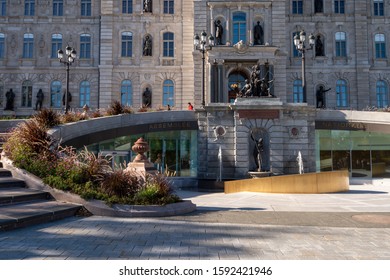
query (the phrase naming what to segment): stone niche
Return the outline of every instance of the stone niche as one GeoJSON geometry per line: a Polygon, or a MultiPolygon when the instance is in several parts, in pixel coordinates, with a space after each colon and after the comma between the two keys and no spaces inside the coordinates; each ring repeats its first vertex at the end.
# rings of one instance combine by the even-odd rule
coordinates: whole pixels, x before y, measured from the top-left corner
{"type": "Polygon", "coordinates": [[[315,108],[304,104],[294,104],[284,103],[278,98],[239,98],[233,103],[210,103],[204,109],[198,110],[199,123],[198,156],[199,167],[198,172],[199,179],[229,180],[249,177],[249,172],[258,170],[255,153],[255,141],[262,137],[263,141],[261,170],[269,172],[274,175],[285,174],[295,174],[299,173],[296,159],[299,152],[301,153],[305,172],[315,172],[315,136],[314,132],[315,108]]]}

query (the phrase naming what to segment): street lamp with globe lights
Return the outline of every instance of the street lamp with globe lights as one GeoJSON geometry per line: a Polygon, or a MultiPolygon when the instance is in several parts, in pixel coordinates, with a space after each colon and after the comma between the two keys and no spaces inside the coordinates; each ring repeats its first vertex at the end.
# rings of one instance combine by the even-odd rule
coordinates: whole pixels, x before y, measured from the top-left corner
{"type": "Polygon", "coordinates": [[[294,37],[294,44],[297,50],[301,55],[302,59],[302,84],[303,98],[303,102],[306,102],[306,87],[305,66],[305,51],[313,49],[315,42],[315,38],[313,34],[310,34],[308,40],[309,38],[309,46],[307,49],[305,43],[306,39],[306,35],[305,31],[302,30],[299,34],[300,35],[296,34],[294,37]]]}
{"type": "Polygon", "coordinates": [[[198,33],[194,35],[194,43],[195,49],[200,51],[202,54],[202,105],[204,108],[205,104],[205,53],[209,50],[211,50],[214,45],[214,38],[211,34],[208,38],[207,33],[203,30],[200,37],[199,37],[198,33]]]}
{"type": "Polygon", "coordinates": [[[76,50],[70,46],[66,46],[65,51],[65,55],[63,51],[64,50],[59,49],[57,53],[59,61],[62,63],[66,66],[66,91],[64,99],[65,103],[65,114],[67,114],[69,109],[69,103],[68,105],[69,99],[69,73],[70,65],[72,65],[76,58],[77,54],[76,50]]]}

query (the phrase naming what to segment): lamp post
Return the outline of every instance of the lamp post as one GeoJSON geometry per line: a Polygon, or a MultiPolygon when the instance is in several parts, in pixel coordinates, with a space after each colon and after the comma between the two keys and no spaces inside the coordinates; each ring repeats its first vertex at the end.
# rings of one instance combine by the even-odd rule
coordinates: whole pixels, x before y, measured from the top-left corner
{"type": "Polygon", "coordinates": [[[57,51],[59,61],[65,65],[66,67],[66,91],[64,99],[65,99],[65,114],[67,114],[69,109],[68,99],[69,97],[69,73],[70,65],[75,61],[77,53],[75,49],[69,46],[66,46],[65,51],[65,56],[64,53],[61,49],[57,51]]]}
{"type": "Polygon", "coordinates": [[[303,98],[303,102],[306,102],[306,86],[305,67],[305,51],[313,49],[315,42],[315,38],[313,34],[309,34],[309,46],[307,49],[305,44],[306,38],[306,34],[303,30],[299,33],[299,37],[297,33],[294,37],[294,45],[301,55],[302,59],[302,84],[303,98]]]}
{"type": "Polygon", "coordinates": [[[202,54],[202,105],[204,108],[205,104],[205,53],[209,50],[211,50],[214,45],[214,38],[211,34],[207,39],[207,33],[203,30],[200,37],[199,37],[198,33],[194,35],[194,45],[196,50],[199,50],[202,54]]]}

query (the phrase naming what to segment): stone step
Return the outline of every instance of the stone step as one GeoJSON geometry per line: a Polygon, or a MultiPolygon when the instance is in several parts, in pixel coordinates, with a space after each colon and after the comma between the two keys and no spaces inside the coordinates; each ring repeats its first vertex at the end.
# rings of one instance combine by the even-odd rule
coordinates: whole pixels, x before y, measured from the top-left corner
{"type": "Polygon", "coordinates": [[[8,188],[15,187],[25,188],[26,186],[24,181],[16,178],[10,177],[0,177],[0,189],[4,188],[8,188]]]}
{"type": "Polygon", "coordinates": [[[0,188],[0,206],[13,204],[29,202],[29,201],[44,200],[51,200],[51,195],[47,192],[25,188],[15,187],[12,187],[8,188],[0,188]]]}
{"type": "Polygon", "coordinates": [[[12,172],[8,170],[1,167],[0,168],[0,177],[12,177],[12,172]]]}
{"type": "Polygon", "coordinates": [[[65,218],[75,216],[82,206],[74,204],[53,201],[41,200],[35,202],[15,204],[0,207],[0,231],[11,230],[23,227],[54,221],[65,218]]]}

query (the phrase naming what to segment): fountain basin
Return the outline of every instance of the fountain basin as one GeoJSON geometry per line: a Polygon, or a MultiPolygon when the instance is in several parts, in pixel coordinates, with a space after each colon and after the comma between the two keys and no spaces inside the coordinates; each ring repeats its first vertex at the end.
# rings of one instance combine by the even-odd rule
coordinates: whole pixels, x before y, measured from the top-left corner
{"type": "Polygon", "coordinates": [[[249,171],[248,174],[249,174],[251,178],[257,178],[268,177],[272,175],[272,172],[268,171],[249,171]]]}
{"type": "Polygon", "coordinates": [[[249,192],[280,193],[291,193],[310,194],[344,192],[349,190],[349,177],[348,170],[341,170],[339,171],[335,171],[312,173],[285,175],[257,178],[229,181],[224,182],[224,193],[249,192]]]}

